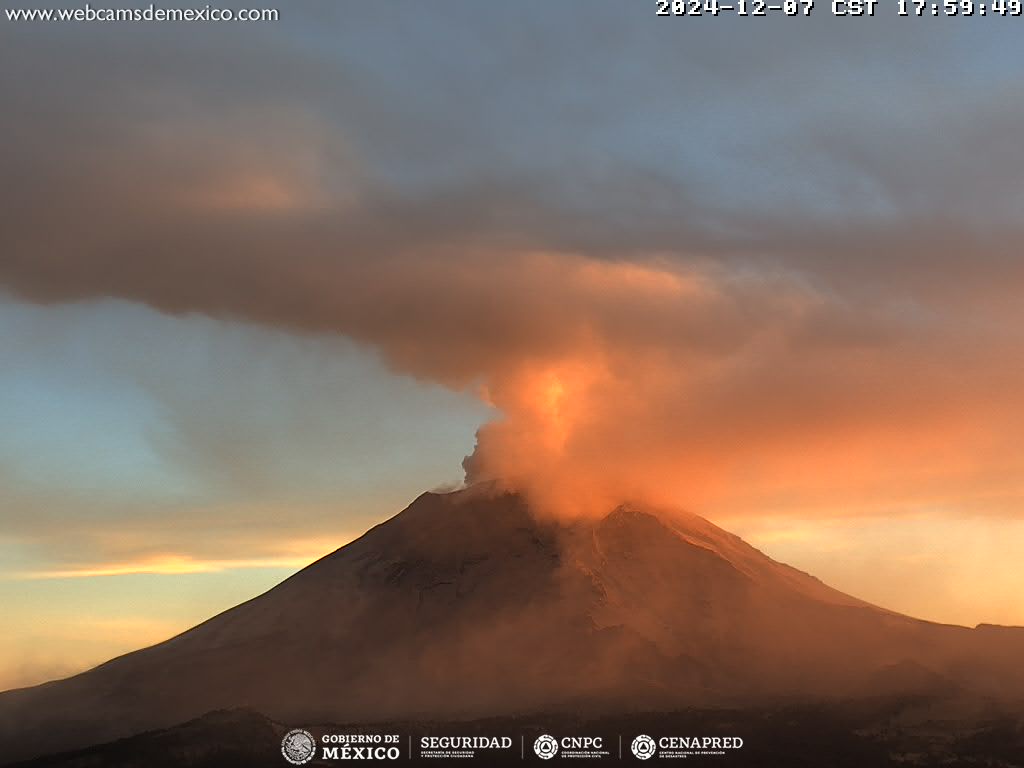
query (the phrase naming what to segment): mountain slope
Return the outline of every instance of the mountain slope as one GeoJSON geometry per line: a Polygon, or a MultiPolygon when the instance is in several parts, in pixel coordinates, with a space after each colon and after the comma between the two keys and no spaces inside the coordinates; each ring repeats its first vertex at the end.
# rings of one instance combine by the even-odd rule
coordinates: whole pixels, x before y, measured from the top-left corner
{"type": "Polygon", "coordinates": [[[904,677],[910,686],[937,676],[985,694],[1017,695],[1024,687],[1016,660],[1024,649],[1024,631],[937,626],[879,609],[826,587],[814,578],[769,559],[734,536],[695,516],[656,514],[623,505],[601,519],[565,525],[536,518],[519,495],[476,488],[450,494],[424,494],[401,513],[265,593],[159,645],[123,656],[73,678],[0,694],[0,753],[11,760],[86,745],[181,722],[215,709],[249,707],[283,722],[362,721],[402,718],[463,718],[544,711],[622,711],[787,696],[870,695],[874,677],[910,661],[925,671],[904,677]]]}

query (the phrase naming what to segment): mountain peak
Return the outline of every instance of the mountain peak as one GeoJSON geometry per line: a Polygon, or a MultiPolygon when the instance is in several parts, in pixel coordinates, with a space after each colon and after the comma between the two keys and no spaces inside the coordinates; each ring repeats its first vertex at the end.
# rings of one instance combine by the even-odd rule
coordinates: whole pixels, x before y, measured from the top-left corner
{"type": "Polygon", "coordinates": [[[910,688],[941,676],[961,685],[966,680],[992,694],[1024,691],[1018,660],[1024,649],[1019,634],[932,625],[870,606],[770,558],[723,529],[696,515],[623,502],[601,517],[564,521],[534,513],[526,497],[493,485],[421,495],[403,511],[261,595],[161,644],[126,655],[70,679],[0,695],[0,750],[26,757],[34,744],[70,749],[90,739],[114,738],[182,722],[212,710],[248,707],[284,722],[468,718],[547,711],[603,711],[628,706],[666,710],[690,705],[794,695],[831,696],[863,691],[864,681],[887,669],[914,669],[893,684],[910,688]]]}

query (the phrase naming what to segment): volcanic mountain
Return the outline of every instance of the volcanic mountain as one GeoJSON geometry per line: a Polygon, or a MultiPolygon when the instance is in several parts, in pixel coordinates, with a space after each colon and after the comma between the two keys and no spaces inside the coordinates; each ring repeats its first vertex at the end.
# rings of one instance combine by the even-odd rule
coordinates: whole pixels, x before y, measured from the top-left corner
{"type": "Polygon", "coordinates": [[[697,516],[622,505],[602,517],[565,523],[535,515],[522,495],[473,486],[450,494],[425,493],[399,514],[261,595],[159,645],[120,657],[75,677],[0,694],[0,753],[6,761],[75,748],[180,723],[213,710],[244,707],[288,723],[463,719],[542,712],[590,713],[664,711],[687,706],[746,705],[789,697],[846,699],[895,693],[960,693],[1007,700],[1024,695],[1024,629],[938,625],[896,614],[842,594],[803,572],[774,561],[736,537],[697,516]]]}

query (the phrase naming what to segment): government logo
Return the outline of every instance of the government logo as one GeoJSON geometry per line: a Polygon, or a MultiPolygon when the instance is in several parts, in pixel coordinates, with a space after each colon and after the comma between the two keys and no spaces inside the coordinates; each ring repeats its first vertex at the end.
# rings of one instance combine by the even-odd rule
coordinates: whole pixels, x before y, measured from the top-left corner
{"type": "Polygon", "coordinates": [[[544,734],[537,738],[534,744],[534,750],[538,757],[545,760],[555,757],[558,751],[558,744],[555,738],[548,734],[544,734]]]}
{"type": "Polygon", "coordinates": [[[294,765],[302,765],[308,762],[315,756],[316,744],[314,737],[309,732],[302,729],[293,729],[284,736],[281,748],[282,754],[287,761],[294,765]]]}
{"type": "Polygon", "coordinates": [[[654,756],[656,752],[656,744],[653,738],[647,735],[641,734],[632,741],[631,749],[635,757],[642,760],[646,760],[654,756]]]}

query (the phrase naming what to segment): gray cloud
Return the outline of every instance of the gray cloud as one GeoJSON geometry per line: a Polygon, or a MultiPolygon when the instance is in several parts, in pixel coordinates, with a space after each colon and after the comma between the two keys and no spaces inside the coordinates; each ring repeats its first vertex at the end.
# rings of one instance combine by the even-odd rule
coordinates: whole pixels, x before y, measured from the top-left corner
{"type": "MultiPolygon", "coordinates": [[[[419,5],[402,3],[348,8],[314,6],[280,26],[251,33],[207,27],[186,38],[177,30],[26,31],[7,27],[0,88],[13,109],[0,130],[1,211],[0,284],[37,303],[117,296],[175,314],[195,312],[304,332],[345,335],[375,347],[393,369],[458,389],[484,384],[510,419],[485,428],[473,469],[486,474],[489,440],[503,458],[537,424],[521,393],[587,359],[604,377],[587,392],[588,413],[558,470],[597,467],[592,446],[613,442],[662,474],[685,462],[712,475],[729,456],[731,478],[777,473],[758,458],[788,442],[801,452],[847,441],[869,483],[872,448],[909,471],[915,449],[945,470],[957,464],[935,446],[970,432],[995,466],[1016,467],[1018,458],[994,425],[1019,423],[1019,410],[1006,394],[1022,382],[1009,360],[1020,341],[1019,190],[1024,158],[1012,145],[1021,121],[1018,46],[1003,29],[985,33],[986,49],[976,47],[979,26],[828,18],[679,22],[629,4],[593,3],[585,10],[530,3],[501,8],[448,2],[425,14],[419,5]]],[[[978,473],[960,482],[935,484],[934,494],[963,496],[978,473]]],[[[203,445],[205,425],[192,425],[180,445],[203,445]]],[[[877,480],[894,504],[907,494],[890,480],[877,480]]],[[[502,458],[489,471],[510,470],[502,458]]]]}

